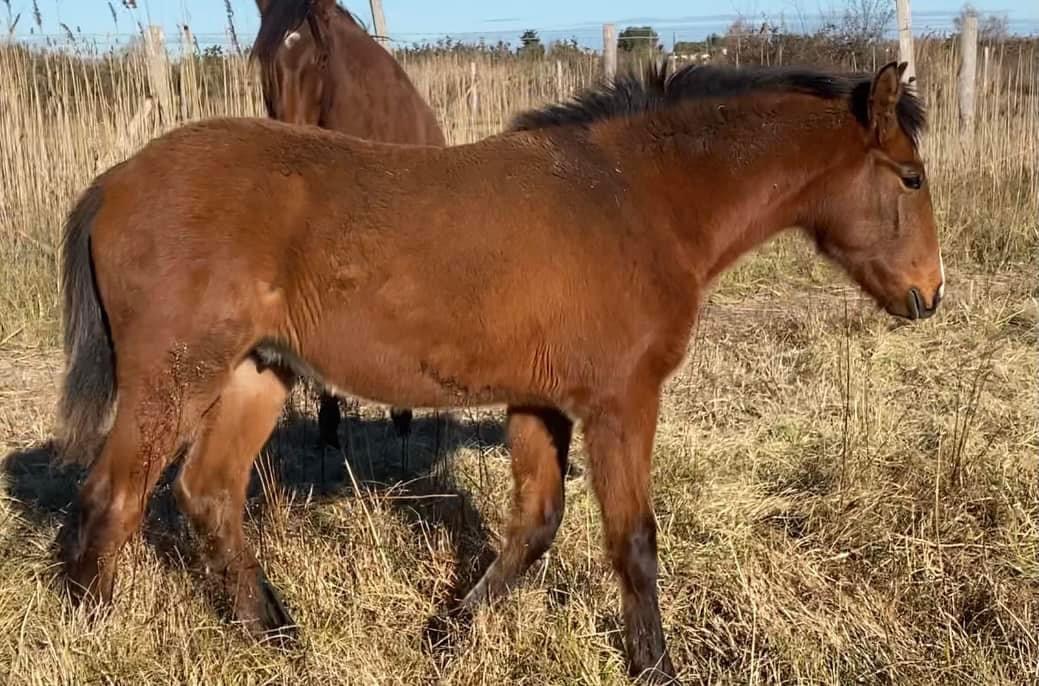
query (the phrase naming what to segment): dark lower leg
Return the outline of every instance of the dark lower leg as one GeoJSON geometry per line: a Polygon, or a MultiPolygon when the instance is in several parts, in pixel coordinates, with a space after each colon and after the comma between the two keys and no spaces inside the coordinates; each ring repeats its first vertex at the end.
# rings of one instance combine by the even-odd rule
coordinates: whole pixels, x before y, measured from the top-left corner
{"type": "Polygon", "coordinates": [[[608,553],[621,586],[625,631],[625,643],[632,674],[656,682],[669,682],[674,677],[674,668],[668,655],[660,617],[657,590],[657,561],[656,528],[651,506],[649,485],[653,436],[655,430],[657,399],[653,396],[642,398],[640,407],[601,414],[586,423],[585,432],[593,483],[602,511],[608,553]]]}
{"type": "Polygon", "coordinates": [[[401,408],[391,408],[390,413],[391,421],[401,441],[401,470],[403,475],[407,475],[409,471],[409,463],[408,445],[411,432],[411,425],[413,417],[413,413],[411,409],[401,408]]]}
{"type": "Polygon", "coordinates": [[[108,604],[113,596],[117,558],[126,541],[139,528],[144,512],[144,505],[152,484],[141,483],[141,478],[120,478],[111,474],[96,476],[92,473],[83,487],[76,509],[62,533],[62,546],[69,592],[75,601],[88,600],[104,604],[108,604]]]}
{"type": "Polygon", "coordinates": [[[169,459],[175,440],[175,428],[157,420],[153,410],[136,402],[127,392],[121,399],[117,416],[101,454],[93,466],[80,492],[76,509],[62,533],[62,556],[65,562],[69,592],[76,601],[87,598],[104,603],[110,602],[114,589],[116,558],[127,540],[140,526],[148,497],[169,459]]]}
{"type": "Polygon", "coordinates": [[[320,439],[322,444],[339,450],[340,446],[338,435],[338,428],[341,421],[341,414],[339,400],[333,395],[326,393],[321,393],[319,400],[319,413],[318,418],[320,439]]]}
{"type": "Polygon", "coordinates": [[[621,584],[623,611],[626,635],[625,644],[633,676],[643,675],[651,680],[674,675],[674,668],[667,652],[660,616],[657,589],[657,555],[655,523],[650,513],[643,521],[636,523],[626,531],[616,533],[608,544],[613,565],[621,584]]]}
{"type": "Polygon", "coordinates": [[[514,482],[514,500],[504,545],[498,557],[463,602],[466,607],[500,595],[535,561],[542,556],[552,543],[562,517],[564,505],[563,478],[571,439],[572,423],[566,416],[555,410],[540,408],[510,408],[508,413],[507,434],[511,453],[514,482]]]}

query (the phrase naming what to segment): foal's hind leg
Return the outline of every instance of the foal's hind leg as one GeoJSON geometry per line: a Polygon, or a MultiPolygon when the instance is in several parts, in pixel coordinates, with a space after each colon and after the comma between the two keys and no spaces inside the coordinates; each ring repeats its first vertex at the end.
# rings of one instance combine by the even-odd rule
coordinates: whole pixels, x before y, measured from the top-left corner
{"type": "Polygon", "coordinates": [[[659,404],[658,393],[654,390],[606,404],[601,410],[585,420],[584,429],[592,482],[601,508],[608,552],[621,585],[626,645],[632,673],[657,683],[673,683],[674,670],[665,645],[658,604],[656,526],[651,503],[650,486],[651,456],[659,404]]]}
{"type": "Polygon", "coordinates": [[[232,604],[235,619],[243,622],[254,636],[290,626],[293,622],[245,540],[242,525],[246,495],[252,463],[276,424],[290,385],[289,378],[272,369],[260,369],[250,357],[237,367],[213,409],[207,416],[202,434],[187,458],[175,485],[175,493],[182,510],[188,515],[196,530],[204,537],[207,562],[210,572],[220,575],[232,604]]]}
{"type": "Polygon", "coordinates": [[[521,574],[550,547],[562,518],[564,506],[563,474],[566,467],[572,432],[572,421],[555,409],[510,407],[508,411],[507,438],[510,450],[514,482],[514,500],[504,546],[497,558],[478,583],[463,600],[463,605],[469,607],[504,593],[517,576],[521,574]]]}
{"type": "Polygon", "coordinates": [[[204,375],[199,376],[190,388],[178,383],[168,370],[151,375],[126,373],[126,377],[138,383],[127,382],[120,387],[116,417],[99,458],[93,465],[80,491],[75,517],[63,533],[63,550],[70,593],[77,601],[86,597],[104,603],[111,601],[114,584],[116,559],[125,542],[141,523],[149,494],[169,461],[194,428],[215,394],[209,392],[218,379],[214,376],[206,384],[204,375]]]}

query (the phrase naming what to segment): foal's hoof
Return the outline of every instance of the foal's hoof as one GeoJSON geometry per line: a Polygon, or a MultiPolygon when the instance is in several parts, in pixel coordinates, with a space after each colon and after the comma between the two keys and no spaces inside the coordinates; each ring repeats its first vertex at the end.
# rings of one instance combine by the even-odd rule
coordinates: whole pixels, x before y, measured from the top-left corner
{"type": "Polygon", "coordinates": [[[246,626],[255,639],[263,643],[273,644],[282,647],[288,647],[297,641],[299,633],[298,627],[289,613],[275,588],[266,579],[261,578],[259,585],[259,595],[256,599],[256,613],[254,617],[244,618],[246,626]]]}
{"type": "Polygon", "coordinates": [[[469,608],[461,605],[456,605],[444,609],[429,618],[423,630],[422,639],[424,651],[429,654],[440,655],[447,654],[453,651],[456,646],[461,635],[468,631],[472,627],[473,615],[469,608]]]}
{"type": "Polygon", "coordinates": [[[110,599],[97,592],[95,583],[89,587],[85,586],[83,582],[79,581],[67,575],[64,581],[64,589],[70,602],[73,607],[83,611],[89,622],[96,622],[102,620],[110,613],[112,606],[110,599]]]}
{"type": "Polygon", "coordinates": [[[96,560],[80,558],[75,558],[65,561],[59,583],[63,588],[73,607],[81,607],[87,610],[92,618],[101,617],[110,608],[114,581],[111,574],[103,574],[96,560]]]}
{"type": "Polygon", "coordinates": [[[655,686],[680,686],[681,683],[675,675],[675,670],[670,658],[666,653],[657,663],[651,666],[643,668],[637,668],[633,666],[631,676],[635,679],[636,683],[655,686]]]}

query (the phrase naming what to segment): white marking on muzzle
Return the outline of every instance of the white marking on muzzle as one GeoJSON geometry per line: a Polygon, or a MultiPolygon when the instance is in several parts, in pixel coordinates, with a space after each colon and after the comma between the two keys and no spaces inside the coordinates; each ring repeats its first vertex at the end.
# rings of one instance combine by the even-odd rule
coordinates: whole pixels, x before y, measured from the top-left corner
{"type": "Polygon", "coordinates": [[[940,276],[941,281],[938,290],[938,295],[940,298],[944,298],[945,286],[945,276],[944,263],[941,252],[939,250],[940,276]]]}
{"type": "Polygon", "coordinates": [[[291,49],[301,38],[301,34],[297,31],[293,31],[285,35],[284,44],[286,48],[291,49]]]}

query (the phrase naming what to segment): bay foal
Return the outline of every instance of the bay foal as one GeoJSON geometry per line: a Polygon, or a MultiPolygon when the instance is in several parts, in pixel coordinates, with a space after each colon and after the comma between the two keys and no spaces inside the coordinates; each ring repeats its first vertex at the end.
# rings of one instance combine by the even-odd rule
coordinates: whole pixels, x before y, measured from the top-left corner
{"type": "MultiPolygon", "coordinates": [[[[396,60],[371,37],[351,14],[331,0],[256,0],[262,21],[251,53],[260,65],[262,89],[268,117],[291,123],[323,127],[362,138],[390,143],[444,146],[446,142],[435,115],[396,60]]],[[[337,431],[341,418],[338,400],[329,392],[320,395],[319,428],[322,443],[339,448],[337,431]]],[[[407,460],[406,438],[410,433],[412,413],[407,409],[395,408],[391,410],[392,422],[404,441],[402,459],[407,460]]]]}
{"type": "Polygon", "coordinates": [[[901,68],[891,63],[871,77],[784,70],[685,69],[668,78],[652,72],[645,83],[625,79],[566,104],[519,117],[514,131],[470,145],[442,149],[381,145],[325,131],[260,120],[219,120],[193,124],[169,133],[95,180],[69,216],[63,251],[67,375],[59,411],[66,455],[92,464],[80,495],[80,521],[65,550],[71,591],[106,603],[113,594],[117,553],[141,521],[146,498],[164,467],[180,453],[185,456],[175,489],[181,506],[207,540],[210,568],[223,578],[237,617],[259,635],[291,622],[242,534],[242,511],[251,465],[274,425],[294,374],[306,374],[353,395],[410,407],[506,404],[515,491],[501,554],[465,600],[470,605],[500,594],[550,546],[563,515],[563,478],[574,420],[583,423],[592,486],[601,505],[607,550],[621,585],[627,650],[633,673],[661,680],[673,675],[658,611],[656,537],[650,483],[652,450],[662,385],[684,358],[699,305],[712,281],[739,257],[787,227],[798,226],[891,314],[916,320],[936,312],[945,283],[925,170],[916,148],[924,117],[919,101],[900,84],[901,68]]]}

